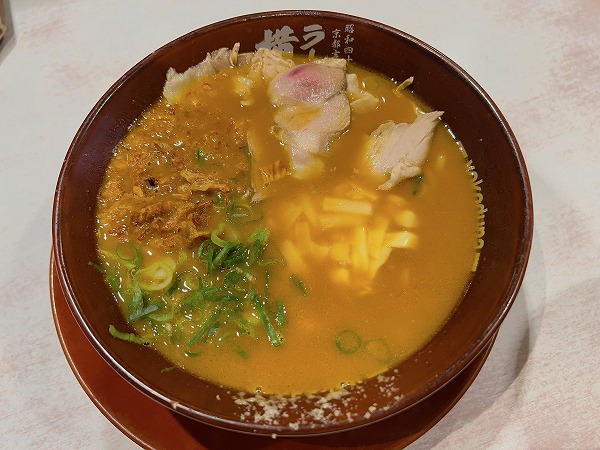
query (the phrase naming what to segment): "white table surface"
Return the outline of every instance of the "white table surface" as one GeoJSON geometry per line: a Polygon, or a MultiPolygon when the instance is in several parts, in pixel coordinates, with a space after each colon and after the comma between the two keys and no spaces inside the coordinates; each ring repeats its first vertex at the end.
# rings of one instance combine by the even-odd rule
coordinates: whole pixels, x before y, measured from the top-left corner
{"type": "Polygon", "coordinates": [[[154,49],[187,32],[220,19],[261,10],[303,8],[334,10],[367,17],[403,30],[431,44],[461,65],[486,89],[510,122],[523,151],[534,192],[535,227],[532,251],[523,286],[480,375],[456,407],[428,433],[410,447],[416,449],[600,448],[600,99],[600,0],[525,2],[521,0],[443,1],[364,0],[360,1],[215,1],[187,0],[172,2],[153,0],[4,0],[5,21],[9,28],[0,46],[0,238],[0,447],[10,449],[24,448],[138,448],[100,413],[79,386],[62,353],[51,316],[48,286],[48,264],[51,245],[51,211],[55,184],[64,155],[78,127],[97,100],[119,76],[154,49]]]}

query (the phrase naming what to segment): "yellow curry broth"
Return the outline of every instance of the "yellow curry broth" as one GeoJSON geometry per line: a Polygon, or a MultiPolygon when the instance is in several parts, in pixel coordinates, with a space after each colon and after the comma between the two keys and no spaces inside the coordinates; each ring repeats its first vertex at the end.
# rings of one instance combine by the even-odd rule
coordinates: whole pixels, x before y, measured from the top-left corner
{"type": "Polygon", "coordinates": [[[240,225],[227,223],[219,194],[182,188],[181,170],[204,171],[227,182],[232,194],[249,189],[252,168],[246,145],[246,132],[254,133],[265,161],[288,163],[287,153],[273,133],[272,110],[264,90],[254,89],[252,105],[242,107],[232,88],[233,78],[247,68],[226,69],[211,79],[197,81],[176,107],[161,100],[144,114],[116,149],[98,204],[98,245],[103,266],[121,280],[117,298],[126,318],[132,293],[126,264],[114,256],[118,246],[128,242],[140,247],[144,268],[168,256],[176,264],[176,273],[198,274],[207,282],[219,282],[198,259],[198,245],[208,236],[190,237],[202,227],[194,223],[183,239],[173,231],[172,237],[129,224],[138,209],[160,198],[195,203],[211,202],[212,212],[203,225],[210,233],[219,223],[226,223],[221,238],[246,240],[258,226],[271,230],[264,256],[284,263],[255,269],[256,283],[268,283],[269,313],[282,344],[274,347],[250,304],[241,316],[256,326],[254,335],[242,333],[230,319],[211,337],[188,346],[186,342],[202,325],[214,306],[203,312],[181,311],[181,304],[190,292],[179,286],[168,296],[162,291],[148,296],[163,305],[159,311],[175,311],[172,320],[152,324],[142,318],[131,325],[171,362],[200,377],[241,390],[286,394],[331,390],[372,377],[413,354],[433,337],[457,306],[469,281],[474,253],[477,222],[473,186],[463,155],[447,129],[438,124],[420,183],[409,179],[388,192],[375,189],[382,182],[371,175],[364,161],[364,148],[368,135],[385,120],[412,122],[421,104],[408,93],[394,93],[395,83],[351,64],[350,69],[371,93],[383,99],[375,111],[353,114],[350,128],[332,144],[321,175],[302,181],[289,177],[273,182],[266,190],[266,199],[251,206],[259,220],[240,225]],[[384,264],[376,270],[361,260],[358,242],[366,242],[365,251],[371,252],[374,231],[384,222],[391,231],[409,231],[416,238],[408,248],[393,248],[384,264]],[[332,213],[322,209],[327,197],[353,199],[372,208],[370,216],[357,215],[350,225],[322,226],[332,213]],[[341,350],[336,341],[344,331],[359,339],[355,349],[353,341],[341,350]],[[409,226],[398,225],[395,218],[400,211],[415,213],[409,226]],[[275,324],[275,311],[280,304],[285,308],[285,326],[275,324]],[[188,246],[155,245],[160,239],[188,244],[188,246]],[[290,276],[305,283],[306,296],[290,276]],[[150,176],[157,181],[158,188],[147,183],[150,176]],[[144,164],[130,164],[143,158],[144,164]]]}

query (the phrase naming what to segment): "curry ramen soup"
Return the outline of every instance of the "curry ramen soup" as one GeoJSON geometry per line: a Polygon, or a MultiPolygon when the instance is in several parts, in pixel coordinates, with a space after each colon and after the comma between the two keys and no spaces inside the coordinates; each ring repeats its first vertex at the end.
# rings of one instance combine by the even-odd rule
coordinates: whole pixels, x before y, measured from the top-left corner
{"type": "MultiPolygon", "coordinates": [[[[430,128],[413,145],[426,144],[426,155],[401,179],[394,179],[402,154],[382,173],[378,158],[383,154],[381,125],[411,128],[429,109],[406,86],[355,65],[336,59],[311,60],[264,50],[242,55],[234,48],[223,53],[208,55],[207,60],[184,74],[169,72],[164,96],[138,119],[115,149],[97,203],[97,234],[100,268],[135,334],[109,327],[114,337],[153,346],[173,364],[201,378],[239,390],[281,394],[310,393],[333,390],[376,376],[414,354],[438,332],[461,300],[474,266],[478,221],[473,182],[464,153],[436,112],[430,128]],[[330,69],[343,70],[339,90],[320,77],[330,69]],[[292,94],[278,92],[274,85],[290,82],[292,94]],[[324,88],[331,91],[317,99],[324,88]]],[[[394,148],[405,144],[395,138],[394,148]]]]}

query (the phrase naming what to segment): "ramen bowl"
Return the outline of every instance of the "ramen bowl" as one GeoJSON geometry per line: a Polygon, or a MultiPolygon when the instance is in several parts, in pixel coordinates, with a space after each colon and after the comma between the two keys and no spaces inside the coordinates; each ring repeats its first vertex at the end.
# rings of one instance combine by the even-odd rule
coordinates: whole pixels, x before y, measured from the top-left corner
{"type": "Polygon", "coordinates": [[[254,14],[230,19],[198,29],[165,45],[141,61],[118,80],[98,102],[81,125],[67,153],[57,185],[53,215],[54,256],[61,285],[73,314],[89,341],[110,366],[138,390],[171,410],[200,422],[231,430],[256,434],[306,436],[337,432],[375,422],[410,408],[441,389],[465,369],[490,343],[514,301],[523,278],[531,246],[533,219],[531,191],[522,155],[507,122],[484,90],[461,68],[441,53],[415,38],[391,27],[365,19],[331,12],[311,11],[281,11],[254,14]],[[253,51],[260,46],[299,53],[314,51],[317,55],[350,58],[361,65],[399,81],[414,77],[412,91],[434,109],[443,110],[445,121],[466,149],[476,171],[472,173],[485,207],[484,245],[480,247],[478,265],[462,301],[439,333],[413,356],[378,376],[348,388],[344,393],[316,394],[287,397],[242,393],[198,378],[177,368],[166,373],[163,369],[171,364],[151,348],[115,339],[109,333],[109,324],[126,331],[128,326],[101,273],[92,269],[88,263],[97,259],[95,227],[96,199],[114,149],[136,119],[161,96],[167,70],[172,67],[180,73],[201,61],[207,53],[221,47],[230,47],[238,41],[242,52],[253,51]]]}

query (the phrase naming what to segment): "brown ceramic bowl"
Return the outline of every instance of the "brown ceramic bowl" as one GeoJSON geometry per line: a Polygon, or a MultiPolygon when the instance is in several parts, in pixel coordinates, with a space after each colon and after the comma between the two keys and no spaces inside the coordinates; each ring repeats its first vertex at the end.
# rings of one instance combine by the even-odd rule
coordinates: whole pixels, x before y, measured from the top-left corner
{"type": "Polygon", "coordinates": [[[460,373],[483,349],[500,326],[515,298],[523,277],[531,246],[533,219],[531,192],[522,154],[506,120],[486,93],[467,73],[445,56],[417,39],[393,28],[364,19],[330,12],[302,11],[284,11],[257,14],[235,18],[198,29],[162,47],[137,64],[111,87],[86,118],[69,148],[57,185],[53,219],[54,253],[61,283],[75,318],[92,344],[110,365],[136,388],[163,405],[195,420],[233,430],[270,435],[314,435],[344,430],[373,422],[411,407],[440,389],[460,373]],[[173,67],[180,72],[202,60],[209,51],[241,42],[241,51],[251,51],[268,36],[278,37],[288,30],[299,40],[292,43],[296,52],[312,38],[303,38],[316,24],[325,37],[313,47],[318,55],[331,55],[333,40],[340,34],[340,54],[399,81],[415,76],[414,92],[435,109],[445,111],[444,119],[467,150],[477,171],[487,212],[485,218],[485,242],[477,271],[461,304],[438,335],[411,358],[377,378],[366,381],[357,387],[343,401],[331,400],[332,406],[343,413],[333,417],[327,409],[328,420],[306,419],[293,429],[288,424],[298,422],[301,414],[314,410],[316,398],[308,396],[297,399],[297,409],[287,408],[276,423],[254,423],[254,415],[241,419],[248,406],[238,405],[231,390],[205,382],[177,369],[166,374],[161,372],[169,363],[151,349],[113,339],[108,332],[109,323],[126,330],[127,325],[101,275],[87,264],[96,259],[95,236],[95,207],[97,194],[113,149],[135,119],[161,95],[167,69],[173,67]],[[353,38],[353,42],[344,44],[345,36],[353,38]]]}

